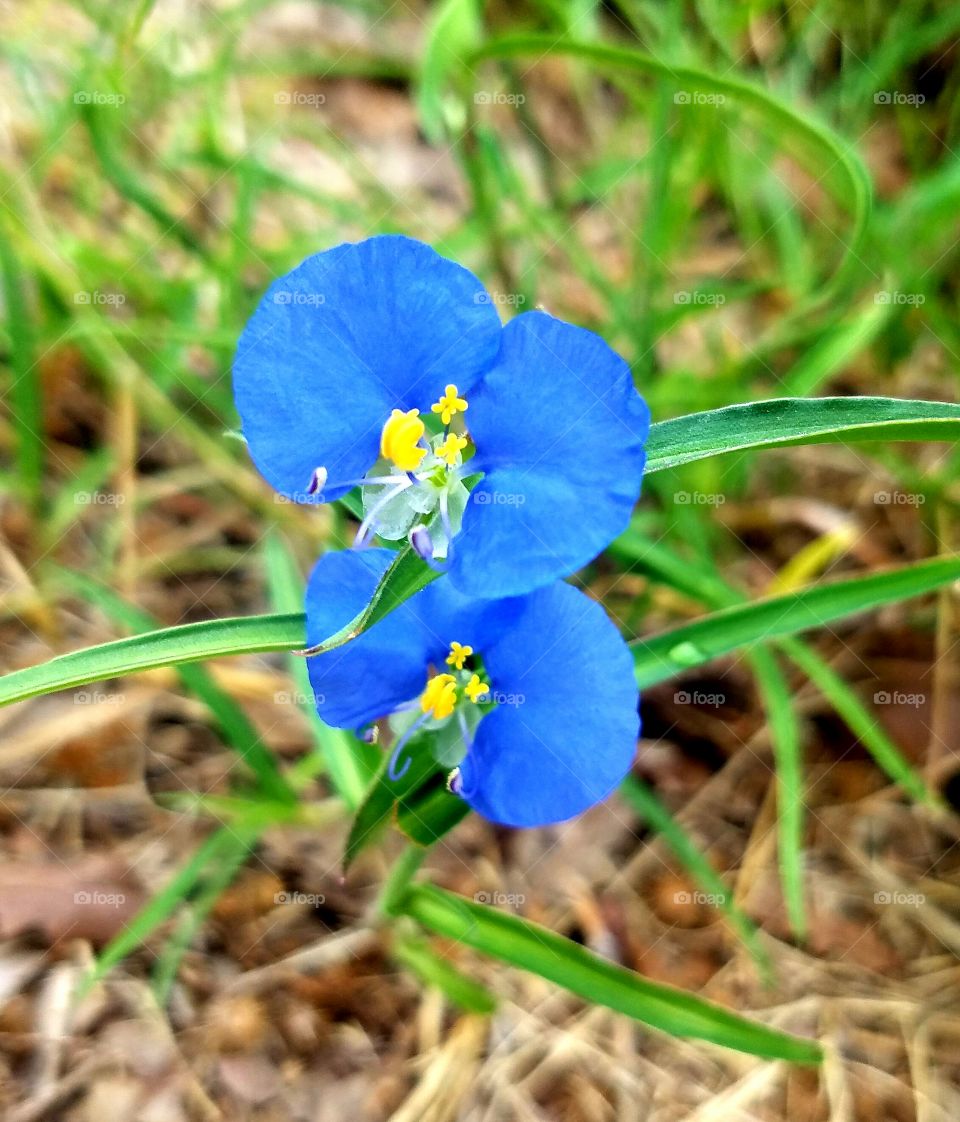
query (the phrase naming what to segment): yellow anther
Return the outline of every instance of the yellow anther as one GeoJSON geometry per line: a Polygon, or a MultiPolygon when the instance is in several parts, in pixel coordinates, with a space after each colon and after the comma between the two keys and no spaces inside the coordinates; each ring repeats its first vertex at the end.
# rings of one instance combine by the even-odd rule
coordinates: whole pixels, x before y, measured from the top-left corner
{"type": "Polygon", "coordinates": [[[455,384],[448,384],[445,388],[445,392],[431,408],[433,412],[439,414],[444,425],[448,425],[455,414],[466,411],[468,407],[467,401],[458,396],[459,392],[455,384]]]}
{"type": "Polygon", "coordinates": [[[450,674],[440,674],[429,680],[420,699],[420,705],[423,713],[430,713],[436,720],[442,720],[448,717],[453,713],[456,703],[456,678],[450,674]]]}
{"type": "Polygon", "coordinates": [[[490,688],[488,684],[481,681],[478,674],[474,673],[470,680],[464,688],[466,694],[472,702],[476,703],[480,701],[483,696],[489,692],[490,688]]]}
{"type": "Polygon", "coordinates": [[[441,444],[436,447],[436,454],[440,459],[444,460],[449,467],[454,467],[458,456],[466,447],[468,443],[467,438],[453,433],[449,433],[441,444]]]}
{"type": "Polygon", "coordinates": [[[420,419],[418,410],[414,409],[404,412],[395,408],[382,429],[380,448],[382,456],[390,461],[402,471],[413,471],[419,466],[426,453],[426,449],[417,446],[425,431],[424,422],[420,419]]]}
{"type": "Polygon", "coordinates": [[[462,670],[466,659],[471,656],[474,652],[473,648],[468,645],[463,645],[455,641],[451,643],[450,652],[446,659],[446,664],[454,667],[458,670],[462,670]]]}

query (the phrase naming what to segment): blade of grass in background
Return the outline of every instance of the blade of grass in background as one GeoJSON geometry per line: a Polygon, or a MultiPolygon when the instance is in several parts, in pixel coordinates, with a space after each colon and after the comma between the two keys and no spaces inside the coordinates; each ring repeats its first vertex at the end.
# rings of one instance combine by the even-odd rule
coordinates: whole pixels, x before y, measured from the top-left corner
{"type": "Polygon", "coordinates": [[[722,878],[689,834],[674,817],[649,786],[631,773],[620,787],[620,793],[656,835],[660,835],[706,894],[716,899],[717,905],[750,953],[766,982],[772,981],[772,967],[769,957],[760,943],[756,927],[735,901],[731,892],[722,878]]]}
{"type": "Polygon", "coordinates": [[[806,939],[807,925],[803,877],[803,849],[804,827],[803,801],[804,787],[801,732],[789,685],[772,653],[761,646],[750,652],[750,661],[767,717],[776,767],[777,815],[779,866],[789,922],[796,938],[801,941],[806,939]]]}
{"type": "Polygon", "coordinates": [[[10,362],[12,379],[10,391],[13,424],[16,432],[16,455],[17,481],[33,510],[38,511],[42,501],[42,485],[44,465],[44,428],[42,394],[39,367],[35,359],[35,345],[32,315],[28,303],[29,283],[4,226],[0,222],[0,278],[10,340],[10,362]]]}

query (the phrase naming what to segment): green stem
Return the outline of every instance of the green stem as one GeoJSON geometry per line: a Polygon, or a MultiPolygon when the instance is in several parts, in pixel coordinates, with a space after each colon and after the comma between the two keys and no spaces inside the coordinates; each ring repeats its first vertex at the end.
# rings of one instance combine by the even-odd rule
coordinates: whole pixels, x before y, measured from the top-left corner
{"type": "Polygon", "coordinates": [[[392,917],[396,914],[413,878],[430,850],[425,847],[411,845],[406,848],[390,870],[376,905],[376,914],[381,917],[392,917]]]}

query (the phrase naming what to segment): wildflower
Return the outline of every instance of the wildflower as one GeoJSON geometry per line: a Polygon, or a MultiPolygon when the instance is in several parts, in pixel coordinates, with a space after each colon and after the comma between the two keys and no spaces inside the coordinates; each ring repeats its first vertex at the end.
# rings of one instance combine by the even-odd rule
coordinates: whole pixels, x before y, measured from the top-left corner
{"type": "Polygon", "coordinates": [[[379,236],[314,255],[272,285],[241,336],[234,366],[235,396],[250,454],[264,477],[286,497],[305,503],[334,501],[359,486],[364,512],[357,541],[402,541],[417,532],[416,548],[464,593],[491,598],[527,593],[583,566],[625,528],[640,488],[649,418],[625,362],[598,336],[538,311],[523,313],[502,327],[493,302],[473,275],[424,244],[399,236],[379,236]]]}
{"type": "MultiPolygon", "coordinates": [[[[388,718],[395,737],[387,775],[399,780],[410,765],[410,752],[429,751],[450,774],[450,787],[487,819],[511,826],[538,826],[568,819],[603,799],[619,782],[632,763],[639,727],[631,654],[601,607],[564,581],[517,598],[477,601],[464,596],[442,579],[428,586],[352,642],[307,661],[320,716],[333,726],[365,730],[379,718],[388,718]]],[[[336,631],[367,603],[394,554],[385,548],[331,552],[320,559],[310,578],[306,600],[308,640],[313,643],[336,631]]]]}

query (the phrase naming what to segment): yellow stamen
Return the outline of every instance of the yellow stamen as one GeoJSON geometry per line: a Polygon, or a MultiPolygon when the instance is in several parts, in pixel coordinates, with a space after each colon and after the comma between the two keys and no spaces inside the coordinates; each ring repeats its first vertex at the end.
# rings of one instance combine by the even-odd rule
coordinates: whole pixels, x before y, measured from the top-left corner
{"type": "Polygon", "coordinates": [[[446,462],[447,466],[452,467],[456,466],[457,456],[466,448],[468,441],[466,437],[450,433],[441,444],[436,447],[436,455],[446,462]]]}
{"type": "Polygon", "coordinates": [[[474,673],[470,680],[464,688],[466,694],[472,702],[476,703],[480,701],[483,696],[489,692],[490,688],[488,684],[481,681],[478,674],[474,673]]]}
{"type": "Polygon", "coordinates": [[[455,384],[448,384],[445,388],[445,392],[431,408],[433,412],[439,414],[444,425],[448,425],[455,414],[466,411],[468,404],[466,400],[458,396],[459,392],[455,384]]]}
{"type": "Polygon", "coordinates": [[[442,720],[449,716],[453,713],[456,703],[456,680],[452,674],[440,674],[429,680],[420,699],[420,705],[423,713],[430,713],[436,720],[442,720]]]}
{"type": "Polygon", "coordinates": [[[380,449],[382,456],[390,461],[402,471],[413,471],[419,466],[426,453],[426,449],[417,446],[425,431],[424,421],[420,420],[418,409],[411,409],[407,413],[395,408],[382,429],[380,449]]]}
{"type": "Polygon", "coordinates": [[[458,670],[462,670],[466,659],[471,656],[474,652],[473,648],[468,645],[463,645],[455,641],[451,643],[450,653],[446,659],[446,664],[454,667],[458,670]]]}

